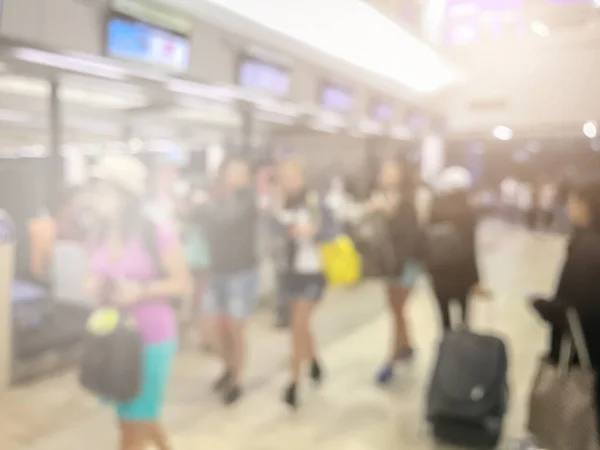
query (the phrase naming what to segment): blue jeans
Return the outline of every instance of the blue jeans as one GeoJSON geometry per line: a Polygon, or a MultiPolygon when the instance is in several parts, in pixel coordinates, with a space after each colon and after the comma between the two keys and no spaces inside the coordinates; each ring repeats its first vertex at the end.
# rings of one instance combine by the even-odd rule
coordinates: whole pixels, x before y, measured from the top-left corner
{"type": "Polygon", "coordinates": [[[207,293],[203,303],[205,313],[216,315],[225,315],[235,319],[243,319],[249,316],[253,312],[257,305],[258,299],[259,277],[256,269],[250,269],[232,273],[218,273],[212,274],[207,293]]]}

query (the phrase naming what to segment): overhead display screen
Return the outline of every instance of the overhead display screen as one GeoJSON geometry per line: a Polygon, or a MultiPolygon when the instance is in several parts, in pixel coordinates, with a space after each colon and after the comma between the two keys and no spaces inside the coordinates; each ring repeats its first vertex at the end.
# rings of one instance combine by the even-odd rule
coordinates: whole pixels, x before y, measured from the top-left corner
{"type": "Polygon", "coordinates": [[[350,88],[338,84],[330,83],[324,83],[320,92],[320,105],[324,108],[339,112],[348,112],[354,108],[354,94],[350,88]]]}
{"type": "Polygon", "coordinates": [[[188,68],[190,56],[190,43],[187,36],[151,25],[129,17],[116,14],[110,17],[107,25],[106,52],[108,56],[123,59],[155,65],[170,69],[174,71],[184,71],[188,68]]]}
{"type": "Polygon", "coordinates": [[[370,110],[369,115],[370,119],[377,121],[388,121],[394,118],[395,112],[394,107],[388,102],[377,99],[370,102],[370,110]]]}
{"type": "Polygon", "coordinates": [[[484,40],[497,40],[509,37],[527,36],[528,30],[528,23],[523,14],[524,0],[448,0],[446,6],[444,33],[446,43],[452,45],[469,45],[484,40]]]}
{"type": "Polygon", "coordinates": [[[255,57],[245,56],[241,58],[239,65],[237,81],[239,85],[251,89],[255,89],[277,96],[284,96],[290,93],[291,78],[290,71],[285,67],[259,59],[255,57]]]}

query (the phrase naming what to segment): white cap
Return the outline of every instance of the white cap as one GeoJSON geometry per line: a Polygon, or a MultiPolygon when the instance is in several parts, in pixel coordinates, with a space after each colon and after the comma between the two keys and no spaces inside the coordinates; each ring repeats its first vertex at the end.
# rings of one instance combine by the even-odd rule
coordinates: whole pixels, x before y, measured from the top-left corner
{"type": "Polygon", "coordinates": [[[451,193],[470,189],[472,185],[472,177],[469,171],[463,167],[453,166],[452,167],[446,168],[440,175],[436,184],[436,190],[440,193],[451,193]]]}
{"type": "Polygon", "coordinates": [[[145,195],[148,172],[146,166],[138,159],[130,155],[122,154],[112,154],[104,157],[101,160],[92,170],[92,177],[96,179],[106,181],[114,184],[132,194],[140,197],[145,195]]]}

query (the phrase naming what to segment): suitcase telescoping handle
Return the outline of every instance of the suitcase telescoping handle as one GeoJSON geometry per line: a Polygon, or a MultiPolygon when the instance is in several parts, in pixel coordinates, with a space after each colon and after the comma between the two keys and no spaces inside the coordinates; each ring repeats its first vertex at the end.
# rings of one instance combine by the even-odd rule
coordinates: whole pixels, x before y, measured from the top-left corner
{"type": "MultiPolygon", "coordinates": [[[[462,317],[457,317],[458,320],[453,323],[461,323],[461,328],[466,331],[473,331],[479,328],[487,328],[494,327],[498,322],[498,318],[499,312],[497,303],[495,298],[490,291],[486,291],[481,294],[469,294],[467,301],[468,314],[467,315],[467,323],[462,322],[462,317]]],[[[454,314],[459,315],[460,313],[459,309],[454,307],[454,314]]],[[[451,309],[451,314],[453,313],[451,309]]]]}

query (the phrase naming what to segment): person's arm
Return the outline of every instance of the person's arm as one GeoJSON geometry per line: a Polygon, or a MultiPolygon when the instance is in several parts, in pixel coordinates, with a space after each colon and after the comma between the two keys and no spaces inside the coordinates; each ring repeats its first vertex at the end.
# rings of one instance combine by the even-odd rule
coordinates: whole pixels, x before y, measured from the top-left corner
{"type": "Polygon", "coordinates": [[[315,237],[316,241],[321,242],[326,242],[334,239],[341,233],[341,229],[335,217],[333,212],[324,202],[320,202],[320,212],[321,218],[319,226],[315,233],[315,237]]]}
{"type": "Polygon", "coordinates": [[[190,276],[188,268],[185,261],[183,250],[178,241],[169,248],[162,251],[161,260],[164,272],[164,277],[146,283],[143,287],[143,292],[142,297],[147,298],[181,297],[189,292],[190,282],[190,276]]]}
{"type": "Polygon", "coordinates": [[[143,301],[161,298],[171,298],[182,297],[190,292],[191,278],[182,247],[176,233],[170,230],[158,230],[157,235],[159,254],[163,276],[149,281],[129,280],[118,280],[116,288],[116,303],[123,305],[133,304],[143,301]]]}

